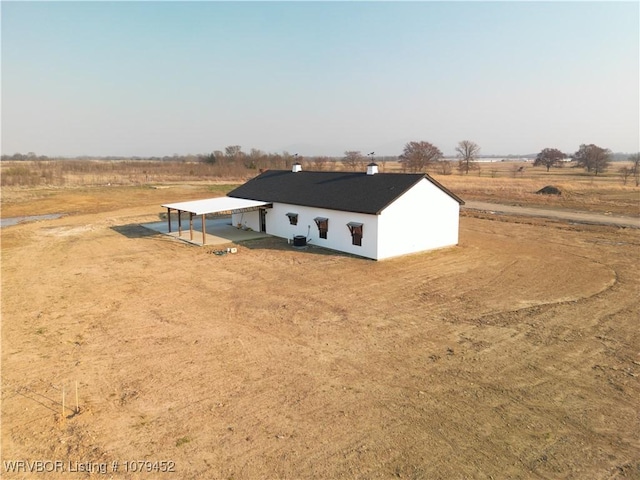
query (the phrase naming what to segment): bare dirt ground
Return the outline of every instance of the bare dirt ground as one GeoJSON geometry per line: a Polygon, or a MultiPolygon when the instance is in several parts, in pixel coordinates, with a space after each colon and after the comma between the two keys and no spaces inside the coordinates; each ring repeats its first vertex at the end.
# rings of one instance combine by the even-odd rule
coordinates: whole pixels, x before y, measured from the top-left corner
{"type": "MultiPolygon", "coordinates": [[[[123,200],[71,191],[63,204],[76,214],[2,229],[2,479],[42,478],[45,474],[8,472],[7,461],[62,461],[62,470],[46,474],[47,478],[116,478],[245,479],[264,478],[587,479],[640,478],[640,280],[638,276],[640,236],[638,229],[570,224],[559,221],[465,211],[459,247],[377,263],[320,249],[294,250],[276,238],[239,244],[237,254],[221,256],[146,230],[138,224],[158,220],[160,202],[201,198],[203,193],[165,190],[123,200]],[[131,461],[173,462],[141,465],[152,472],[132,472],[131,461]],[[93,474],[68,471],[91,464],[93,474]],[[75,413],[75,381],[78,385],[79,412],[75,413]],[[62,414],[62,388],[66,394],[65,419],[62,414]],[[158,472],[173,466],[174,473],[158,472]]],[[[9,213],[50,213],[47,196],[6,203],[9,213]]]]}
{"type": "Polygon", "coordinates": [[[609,213],[600,213],[570,210],[566,209],[557,209],[544,208],[539,206],[531,207],[516,206],[497,203],[474,201],[467,201],[462,209],[485,211],[500,214],[506,214],[533,217],[540,217],[552,219],[563,220],[572,223],[580,223],[600,225],[608,225],[622,227],[640,228],[640,218],[632,216],[621,215],[617,215],[609,213]]]}

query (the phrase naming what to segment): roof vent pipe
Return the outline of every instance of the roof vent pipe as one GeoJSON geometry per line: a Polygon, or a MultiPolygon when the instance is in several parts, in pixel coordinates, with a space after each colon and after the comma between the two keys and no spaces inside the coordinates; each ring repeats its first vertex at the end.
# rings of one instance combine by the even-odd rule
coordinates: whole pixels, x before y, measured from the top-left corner
{"type": "Polygon", "coordinates": [[[300,163],[299,162],[295,162],[292,166],[292,172],[296,173],[301,171],[302,169],[302,167],[300,163]]]}
{"type": "Polygon", "coordinates": [[[367,175],[374,175],[378,173],[378,165],[375,163],[373,162],[367,165],[367,175]]]}

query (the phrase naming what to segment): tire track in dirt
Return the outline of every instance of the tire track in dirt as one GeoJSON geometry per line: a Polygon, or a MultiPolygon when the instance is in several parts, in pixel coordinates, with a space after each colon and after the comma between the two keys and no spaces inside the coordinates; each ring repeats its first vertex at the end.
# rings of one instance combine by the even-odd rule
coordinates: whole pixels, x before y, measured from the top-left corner
{"type": "MultiPolygon", "coordinates": [[[[3,452],[32,459],[52,452],[46,449],[63,439],[77,450],[54,449],[55,455],[78,455],[109,460],[150,452],[179,461],[181,477],[208,478],[214,475],[250,478],[258,476],[386,478],[395,475],[435,478],[475,477],[479,471],[497,478],[591,478],[626,466],[638,450],[632,407],[640,396],[632,360],[637,354],[637,280],[630,232],[564,230],[463,218],[460,248],[377,263],[346,256],[290,250],[278,244],[240,248],[237,256],[215,257],[204,250],[157,238],[134,239],[102,226],[75,240],[63,238],[51,246],[28,243],[3,257],[3,422],[3,452]],[[43,395],[47,377],[57,385],[80,378],[87,410],[59,429],[52,414],[30,406],[7,389],[28,385],[43,395]],[[533,292],[541,302],[579,291],[596,292],[603,285],[598,272],[614,270],[618,279],[610,288],[576,302],[569,301],[522,309],[529,316],[512,321],[523,294],[533,292]],[[536,284],[547,269],[558,265],[553,255],[583,255],[570,278],[555,274],[549,284],[536,284]],[[505,325],[472,323],[489,309],[502,309],[505,325]],[[48,330],[39,341],[33,332],[45,321],[36,313],[45,311],[48,330]],[[500,288],[514,286],[509,271],[529,276],[517,289],[500,288]],[[7,271],[26,273],[14,283],[6,281],[7,271]],[[30,304],[23,292],[39,292],[30,304]],[[83,335],[79,346],[65,341],[83,335]],[[544,245],[561,249],[550,256],[544,245]]],[[[19,232],[37,237],[37,227],[28,227],[19,232]]]]}

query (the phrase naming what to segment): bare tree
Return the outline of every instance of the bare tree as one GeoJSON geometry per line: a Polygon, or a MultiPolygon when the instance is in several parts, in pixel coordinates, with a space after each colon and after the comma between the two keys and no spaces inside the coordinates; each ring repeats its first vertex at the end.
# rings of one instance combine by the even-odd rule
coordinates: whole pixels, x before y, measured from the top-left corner
{"type": "Polygon", "coordinates": [[[312,164],[314,169],[320,171],[322,171],[326,165],[329,161],[329,158],[325,156],[317,156],[312,159],[312,164]]]}
{"type": "Polygon", "coordinates": [[[632,170],[635,181],[635,187],[640,186],[640,153],[636,153],[627,158],[632,162],[632,170]]]}
{"type": "Polygon", "coordinates": [[[215,150],[213,153],[213,154],[217,161],[221,161],[224,157],[225,154],[221,151],[219,150],[215,150]]]}
{"type": "Polygon", "coordinates": [[[225,155],[228,161],[235,163],[239,163],[245,155],[242,151],[241,146],[237,145],[233,145],[225,147],[225,155]]]}
{"type": "Polygon", "coordinates": [[[593,144],[586,145],[582,144],[577,152],[573,155],[573,160],[576,161],[577,165],[584,168],[589,172],[593,171],[597,175],[607,169],[611,160],[611,150],[599,147],[593,144]]]}
{"type": "Polygon", "coordinates": [[[345,167],[350,169],[354,171],[359,170],[363,170],[365,163],[365,159],[360,151],[345,151],[343,156],[342,162],[345,167]]]}
{"type": "Polygon", "coordinates": [[[480,146],[473,142],[468,140],[464,140],[459,142],[455,150],[456,150],[459,161],[458,169],[463,173],[468,174],[469,171],[477,168],[475,161],[480,151],[480,146]]]}
{"type": "Polygon", "coordinates": [[[625,166],[618,169],[618,172],[623,182],[623,185],[626,185],[629,177],[633,175],[633,167],[625,166]]]}
{"type": "Polygon", "coordinates": [[[432,144],[424,141],[417,142],[410,142],[405,145],[402,155],[400,155],[399,160],[403,166],[403,170],[407,170],[411,172],[420,172],[425,171],[427,167],[438,161],[442,156],[442,152],[432,144]]]}
{"type": "Polygon", "coordinates": [[[207,155],[199,155],[198,158],[202,161],[206,163],[209,163],[213,165],[217,163],[217,164],[221,164],[225,156],[224,155],[220,150],[216,150],[211,153],[207,155]]]}
{"type": "Polygon", "coordinates": [[[283,169],[282,164],[282,160],[279,154],[275,153],[269,153],[266,158],[265,161],[265,169],[273,168],[274,169],[283,169]]]}
{"type": "Polygon", "coordinates": [[[452,162],[449,160],[441,160],[437,162],[437,164],[438,170],[440,174],[445,175],[451,175],[452,171],[452,162]]]}
{"type": "Polygon", "coordinates": [[[262,168],[266,164],[267,156],[264,152],[258,149],[252,148],[249,154],[244,156],[243,160],[245,168],[250,169],[257,169],[262,168]]]}
{"type": "Polygon", "coordinates": [[[554,166],[559,166],[563,160],[567,157],[564,153],[557,149],[553,148],[544,148],[541,152],[537,154],[536,158],[533,164],[534,167],[539,166],[545,166],[548,173],[550,168],[554,166]]]}
{"type": "Polygon", "coordinates": [[[203,154],[199,156],[200,161],[210,164],[214,164],[218,161],[216,157],[215,152],[213,152],[209,154],[203,154]]]}
{"type": "Polygon", "coordinates": [[[297,161],[297,155],[293,155],[286,151],[283,151],[282,155],[281,156],[281,161],[284,166],[285,169],[291,169],[292,165],[297,161]]]}

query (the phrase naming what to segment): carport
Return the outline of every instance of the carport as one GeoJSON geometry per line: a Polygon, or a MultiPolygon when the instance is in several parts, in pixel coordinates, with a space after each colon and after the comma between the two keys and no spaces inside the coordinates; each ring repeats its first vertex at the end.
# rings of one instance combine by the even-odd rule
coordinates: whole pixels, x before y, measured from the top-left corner
{"type": "Polygon", "coordinates": [[[182,238],[182,213],[189,213],[189,241],[194,242],[194,216],[201,218],[202,241],[201,244],[205,246],[207,237],[206,228],[206,215],[230,215],[234,213],[241,213],[256,210],[262,207],[272,207],[271,203],[267,202],[228,197],[218,197],[206,199],[161,205],[167,209],[167,224],[168,234],[172,233],[171,215],[172,211],[176,211],[178,215],[178,238],[182,238]]]}

